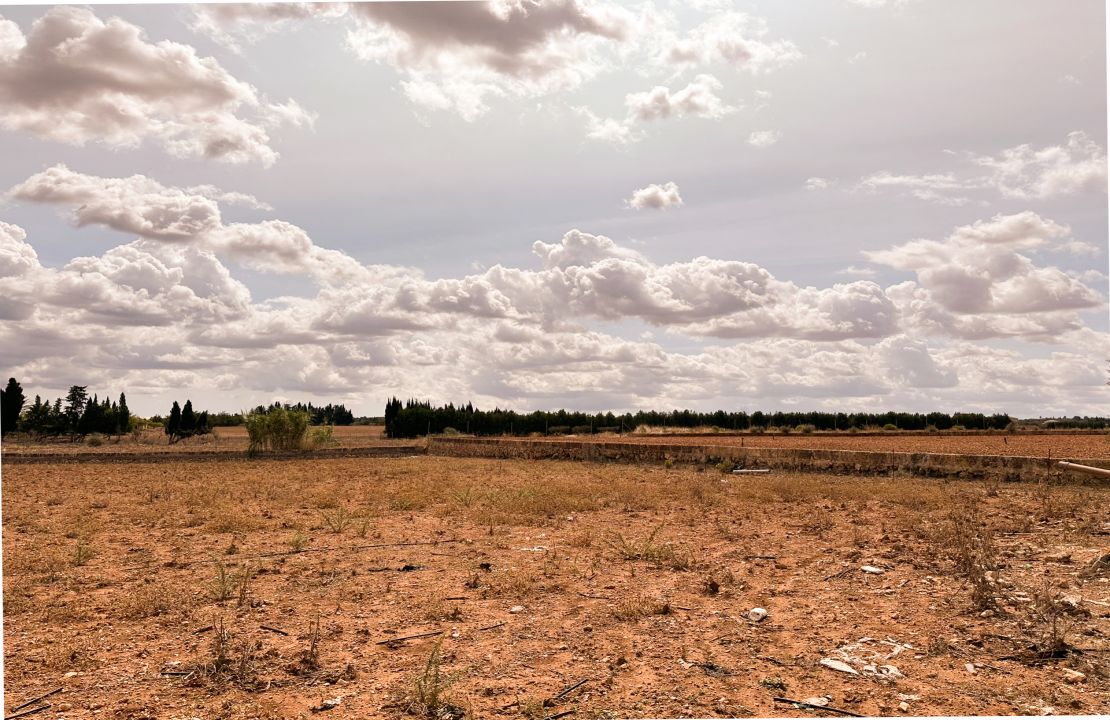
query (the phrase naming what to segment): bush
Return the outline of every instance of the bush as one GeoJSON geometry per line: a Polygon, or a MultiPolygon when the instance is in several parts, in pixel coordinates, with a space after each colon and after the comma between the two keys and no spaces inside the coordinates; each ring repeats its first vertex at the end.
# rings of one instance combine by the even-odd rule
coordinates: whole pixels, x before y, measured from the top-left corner
{"type": "Polygon", "coordinates": [[[292,411],[279,407],[275,407],[264,413],[253,412],[245,416],[244,420],[249,438],[248,455],[253,455],[266,450],[276,451],[299,450],[305,449],[309,418],[308,413],[301,411],[292,411]]]}
{"type": "Polygon", "coordinates": [[[442,435],[447,436],[457,436],[461,434],[456,428],[452,427],[447,427],[443,429],[442,435]]]}
{"type": "Polygon", "coordinates": [[[811,434],[816,430],[816,426],[812,424],[801,424],[796,427],[797,431],[804,434],[811,434]]]}
{"type": "Polygon", "coordinates": [[[883,427],[884,432],[885,431],[896,431],[898,430],[897,426],[891,423],[886,423],[883,427]]]}
{"type": "Polygon", "coordinates": [[[337,441],[334,439],[333,426],[329,425],[325,425],[314,429],[308,442],[310,449],[316,449],[326,446],[336,444],[337,441]]]}
{"type": "Polygon", "coordinates": [[[98,434],[92,434],[87,440],[87,445],[91,447],[100,447],[104,443],[103,437],[98,434]]]}

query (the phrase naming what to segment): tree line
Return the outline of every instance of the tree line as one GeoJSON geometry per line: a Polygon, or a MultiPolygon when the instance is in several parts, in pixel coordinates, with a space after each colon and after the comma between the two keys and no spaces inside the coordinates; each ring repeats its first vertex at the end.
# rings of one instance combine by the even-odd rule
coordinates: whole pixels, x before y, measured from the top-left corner
{"type": "Polygon", "coordinates": [[[23,411],[26,400],[21,385],[11,377],[0,395],[0,423],[4,435],[17,430],[44,437],[54,437],[67,435],[74,439],[95,433],[107,435],[119,435],[131,431],[132,418],[124,393],[120,393],[118,400],[110,400],[107,395],[101,400],[96,393],[89,399],[87,386],[72,385],[64,399],[59,397],[52,402],[37,395],[33,403],[23,411]]]}
{"type": "Polygon", "coordinates": [[[958,428],[973,430],[1006,429],[1013,420],[1008,414],[956,413],[915,413],[895,412],[873,413],[787,412],[743,412],[674,410],[670,412],[648,411],[618,414],[610,412],[594,414],[561,410],[551,412],[539,411],[524,413],[496,408],[490,411],[477,410],[471,403],[456,407],[453,403],[434,408],[430,402],[411,399],[405,402],[393,396],[387,403],[384,411],[387,437],[404,438],[455,431],[475,435],[583,434],[605,432],[630,432],[641,426],[680,428],[712,427],[738,431],[782,430],[823,431],[835,430],[846,431],[875,427],[893,430],[947,430],[958,428]]]}

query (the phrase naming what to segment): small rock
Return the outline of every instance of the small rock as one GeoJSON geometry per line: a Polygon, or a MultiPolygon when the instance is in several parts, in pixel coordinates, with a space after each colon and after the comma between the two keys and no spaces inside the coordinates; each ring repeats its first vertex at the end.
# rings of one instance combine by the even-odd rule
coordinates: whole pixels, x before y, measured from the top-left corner
{"type": "Polygon", "coordinates": [[[987,609],[980,612],[980,617],[986,618],[993,617],[995,613],[992,609],[987,609]]]}
{"type": "Polygon", "coordinates": [[[908,712],[910,707],[908,703],[904,701],[899,704],[898,709],[903,712],[908,712]]]}
{"type": "Polygon", "coordinates": [[[1086,679],[1086,674],[1067,668],[1063,668],[1065,682],[1072,683],[1084,682],[1086,679]]]}
{"type": "Polygon", "coordinates": [[[870,565],[865,565],[860,568],[863,572],[870,574],[883,574],[886,570],[870,565]]]}
{"type": "Polygon", "coordinates": [[[896,666],[890,665],[882,665],[877,668],[877,673],[883,676],[894,679],[901,679],[905,677],[896,666]]]}
{"type": "Polygon", "coordinates": [[[319,706],[310,707],[310,710],[315,713],[330,710],[338,707],[341,703],[341,697],[337,697],[332,699],[328,699],[321,702],[319,706]]]}
{"type": "Polygon", "coordinates": [[[846,663],[842,661],[830,658],[823,658],[820,662],[821,665],[837,671],[855,675],[859,675],[859,672],[846,663]]]}
{"type": "Polygon", "coordinates": [[[966,663],[965,668],[968,673],[973,675],[977,673],[975,666],[971,663],[966,663]]]}
{"type": "Polygon", "coordinates": [[[64,677],[69,678],[75,677],[79,674],[75,671],[69,671],[64,674],[64,677]]]}
{"type": "Polygon", "coordinates": [[[509,612],[515,614],[523,612],[525,610],[524,606],[518,605],[510,607],[509,612]]]}
{"type": "Polygon", "coordinates": [[[754,607],[747,613],[747,617],[754,622],[760,622],[768,616],[768,612],[763,608],[759,607],[754,607]]]}
{"type": "Polygon", "coordinates": [[[829,698],[822,696],[818,696],[816,697],[812,697],[806,698],[803,702],[810,705],[814,705],[822,707],[827,706],[829,702],[829,698]]]}

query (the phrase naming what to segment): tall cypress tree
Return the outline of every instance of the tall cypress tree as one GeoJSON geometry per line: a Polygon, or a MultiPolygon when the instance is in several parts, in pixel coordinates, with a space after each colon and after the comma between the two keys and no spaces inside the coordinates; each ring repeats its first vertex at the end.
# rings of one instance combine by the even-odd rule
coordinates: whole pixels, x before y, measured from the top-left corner
{"type": "Polygon", "coordinates": [[[170,439],[170,443],[174,442],[180,431],[182,411],[177,401],[174,401],[168,418],[165,425],[165,433],[170,439]]]}
{"type": "Polygon", "coordinates": [[[125,393],[121,392],[118,403],[117,413],[117,417],[120,433],[126,433],[130,431],[130,413],[126,403],[125,393]]]}
{"type": "Polygon", "coordinates": [[[187,400],[182,410],[180,424],[181,434],[185,436],[192,435],[196,429],[196,419],[191,400],[187,400]]]}
{"type": "Polygon", "coordinates": [[[19,417],[25,402],[25,397],[21,385],[13,378],[9,378],[7,385],[0,393],[0,433],[5,435],[16,430],[19,422],[19,417]]]}

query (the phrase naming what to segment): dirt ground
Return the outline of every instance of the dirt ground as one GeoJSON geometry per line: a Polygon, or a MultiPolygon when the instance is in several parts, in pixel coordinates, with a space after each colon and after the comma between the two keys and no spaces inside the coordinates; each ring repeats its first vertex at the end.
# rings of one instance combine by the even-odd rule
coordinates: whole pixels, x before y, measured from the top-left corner
{"type": "MultiPolygon", "coordinates": [[[[38,440],[25,436],[12,435],[5,438],[3,452],[12,454],[49,452],[58,454],[113,453],[146,454],[153,452],[187,453],[192,452],[245,452],[248,446],[248,435],[244,426],[216,427],[211,433],[181,440],[171,445],[161,429],[149,429],[135,435],[89,437],[76,442],[65,439],[38,440]]],[[[356,448],[408,444],[413,441],[390,440],[383,436],[384,426],[337,426],[332,428],[332,440],[320,446],[327,448],[356,448]]],[[[314,427],[309,429],[309,437],[318,429],[314,427]]]]}
{"type": "Polygon", "coordinates": [[[820,433],[779,435],[722,435],[644,434],[630,433],[619,436],[577,436],[561,439],[701,445],[715,445],[884,452],[939,453],[980,455],[1022,456],[1059,459],[1110,459],[1110,433],[1082,434],[1055,433],[1035,434],[1011,434],[1000,432],[968,435],[919,434],[879,435],[825,434],[820,433]]]}
{"type": "Polygon", "coordinates": [[[60,686],[43,718],[306,718],[338,698],[327,718],[405,717],[540,718],[574,710],[574,718],[658,717],[827,716],[825,712],[774,702],[775,696],[804,700],[867,715],[1090,714],[1110,708],[1110,485],[1064,486],[781,474],[737,478],[708,469],[422,457],[403,459],[8,465],[3,468],[4,691],[7,709],[60,686]],[[758,623],[747,615],[756,606],[769,613],[758,623]]]}

